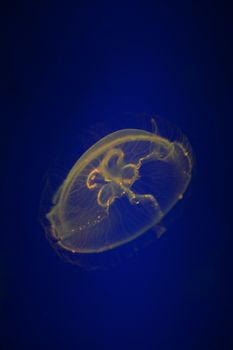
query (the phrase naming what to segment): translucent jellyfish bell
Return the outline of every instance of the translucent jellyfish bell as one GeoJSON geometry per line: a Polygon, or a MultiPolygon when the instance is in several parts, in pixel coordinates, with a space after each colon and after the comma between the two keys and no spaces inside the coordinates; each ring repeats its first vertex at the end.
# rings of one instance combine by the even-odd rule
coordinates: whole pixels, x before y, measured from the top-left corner
{"type": "Polygon", "coordinates": [[[152,118],[153,132],[141,129],[127,128],[113,132],[102,138],[86,151],[76,162],[68,173],[53,199],[53,204],[46,216],[50,226],[49,232],[53,240],[60,248],[73,253],[99,253],[115,248],[133,240],[161,222],[164,217],[183,195],[187,188],[191,178],[192,168],[192,154],[190,145],[186,138],[180,132],[179,139],[170,139],[160,134],[155,120],[152,118]]]}

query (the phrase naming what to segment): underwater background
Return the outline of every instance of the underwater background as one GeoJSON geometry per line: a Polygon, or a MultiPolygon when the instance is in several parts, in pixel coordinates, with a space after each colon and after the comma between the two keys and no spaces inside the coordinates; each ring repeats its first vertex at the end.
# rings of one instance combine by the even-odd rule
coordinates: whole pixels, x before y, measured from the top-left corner
{"type": "Polygon", "coordinates": [[[1,5],[2,58],[1,145],[1,208],[2,219],[0,251],[0,349],[191,349],[233,349],[232,254],[232,199],[230,195],[232,136],[232,8],[225,2],[126,2],[46,2],[13,1],[1,5]],[[40,222],[41,200],[48,170],[57,159],[62,173],[89,145],[83,130],[94,130],[100,120],[104,127],[116,123],[116,115],[139,112],[163,116],[179,127],[187,135],[194,150],[195,162],[193,177],[189,188],[164,235],[153,244],[139,251],[113,268],[88,271],[75,265],[64,262],[49,245],[40,222]]]}

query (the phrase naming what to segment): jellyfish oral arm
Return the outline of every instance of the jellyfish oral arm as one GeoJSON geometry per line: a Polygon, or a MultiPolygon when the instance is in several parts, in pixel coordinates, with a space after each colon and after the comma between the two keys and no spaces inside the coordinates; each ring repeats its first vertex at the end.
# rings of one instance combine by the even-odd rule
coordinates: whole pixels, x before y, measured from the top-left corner
{"type": "Polygon", "coordinates": [[[160,216],[162,216],[162,212],[158,202],[152,194],[138,194],[132,191],[131,187],[140,177],[139,170],[143,163],[158,157],[158,153],[152,152],[146,156],[140,158],[136,164],[130,163],[126,164],[124,161],[125,156],[123,151],[117,147],[109,151],[100,163],[99,167],[92,170],[88,175],[86,184],[89,190],[98,190],[97,197],[97,204],[107,211],[116,198],[119,198],[125,195],[128,197],[130,203],[133,205],[143,204],[147,200],[160,216]]]}

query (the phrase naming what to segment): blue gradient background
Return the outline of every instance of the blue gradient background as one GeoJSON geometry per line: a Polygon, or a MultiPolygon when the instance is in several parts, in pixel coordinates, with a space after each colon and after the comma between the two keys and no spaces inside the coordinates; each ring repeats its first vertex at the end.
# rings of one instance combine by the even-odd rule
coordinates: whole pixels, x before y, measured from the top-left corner
{"type": "Polygon", "coordinates": [[[10,2],[2,8],[1,28],[4,35],[2,46],[3,71],[1,145],[2,185],[1,203],[2,223],[0,253],[0,349],[9,349],[222,349],[233,349],[232,278],[231,199],[228,184],[231,164],[230,155],[232,128],[232,46],[231,7],[203,2],[200,6],[194,2],[183,3],[145,2],[121,5],[115,1],[110,3],[39,5],[29,2],[10,2]],[[46,172],[60,151],[66,151],[67,135],[74,131],[79,132],[95,124],[97,114],[110,125],[114,114],[124,112],[139,112],[158,113],[175,123],[187,134],[194,149],[197,161],[194,178],[182,213],[165,235],[153,245],[141,251],[112,270],[87,272],[60,260],[49,245],[38,221],[38,209],[46,172]]]}

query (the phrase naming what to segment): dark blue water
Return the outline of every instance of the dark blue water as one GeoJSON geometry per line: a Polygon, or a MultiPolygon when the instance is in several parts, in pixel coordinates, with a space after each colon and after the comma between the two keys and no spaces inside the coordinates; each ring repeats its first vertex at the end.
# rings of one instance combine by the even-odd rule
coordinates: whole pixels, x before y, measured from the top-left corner
{"type": "Polygon", "coordinates": [[[232,100],[232,57],[231,46],[232,28],[230,7],[205,3],[171,4],[162,2],[120,5],[116,2],[45,5],[28,2],[13,2],[3,6],[1,26],[4,37],[1,45],[3,88],[1,107],[1,152],[2,177],[1,188],[2,219],[0,253],[0,349],[224,349],[233,349],[231,201],[229,186],[231,162],[232,100]],[[144,112],[162,115],[180,127],[189,138],[196,156],[195,173],[184,205],[168,231],[155,243],[109,271],[100,270],[89,272],[62,261],[48,244],[38,218],[40,200],[48,169],[60,153],[67,154],[60,167],[69,167],[76,155],[83,152],[85,141],[76,143],[83,130],[94,126],[100,116],[104,125],[114,123],[114,115],[126,112],[144,112]]]}

